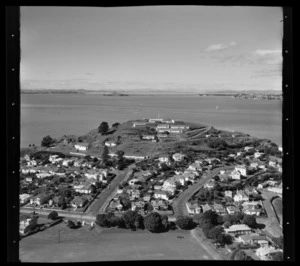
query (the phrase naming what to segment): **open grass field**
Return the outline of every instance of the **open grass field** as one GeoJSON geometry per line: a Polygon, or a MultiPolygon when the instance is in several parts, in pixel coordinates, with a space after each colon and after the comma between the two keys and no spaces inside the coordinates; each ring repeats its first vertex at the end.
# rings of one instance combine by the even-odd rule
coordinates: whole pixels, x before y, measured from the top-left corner
{"type": "Polygon", "coordinates": [[[190,231],[177,230],[159,234],[151,233],[145,230],[134,232],[122,229],[109,229],[88,231],[86,228],[80,228],[75,230],[67,228],[64,224],[60,224],[42,232],[26,237],[20,241],[20,258],[21,262],[77,262],[100,261],[156,260],[213,260],[213,258],[192,235],[190,231]],[[60,242],[57,234],[60,229],[60,242]],[[182,236],[185,238],[177,238],[177,236],[182,236]]]}

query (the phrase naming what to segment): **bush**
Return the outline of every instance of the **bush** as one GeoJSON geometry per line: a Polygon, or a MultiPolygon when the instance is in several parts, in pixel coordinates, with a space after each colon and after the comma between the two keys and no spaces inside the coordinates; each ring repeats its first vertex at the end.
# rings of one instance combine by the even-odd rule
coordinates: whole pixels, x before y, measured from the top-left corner
{"type": "Polygon", "coordinates": [[[42,147],[49,147],[56,141],[53,139],[48,135],[49,136],[46,136],[42,139],[41,144],[42,147]]]}
{"type": "Polygon", "coordinates": [[[176,224],[179,228],[184,229],[191,229],[193,227],[194,223],[192,218],[188,216],[178,216],[176,222],[176,224]]]}
{"type": "Polygon", "coordinates": [[[144,217],[144,223],[145,229],[149,230],[151,232],[160,232],[162,227],[162,220],[160,214],[156,212],[151,212],[151,213],[144,217]]]}
{"type": "Polygon", "coordinates": [[[48,218],[48,219],[55,220],[57,219],[58,215],[59,214],[55,211],[53,211],[49,213],[48,218]]]}

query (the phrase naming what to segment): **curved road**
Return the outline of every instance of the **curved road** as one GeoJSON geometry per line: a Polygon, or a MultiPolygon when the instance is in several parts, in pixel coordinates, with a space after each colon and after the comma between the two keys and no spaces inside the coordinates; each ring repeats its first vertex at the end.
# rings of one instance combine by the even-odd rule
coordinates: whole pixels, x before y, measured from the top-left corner
{"type": "Polygon", "coordinates": [[[202,176],[195,184],[191,186],[180,194],[173,202],[172,205],[174,211],[174,215],[176,216],[183,215],[189,215],[189,214],[186,207],[186,203],[193,194],[195,193],[206,183],[214,176],[218,174],[220,170],[225,170],[232,169],[235,167],[233,166],[226,166],[222,167],[216,168],[202,176]]]}

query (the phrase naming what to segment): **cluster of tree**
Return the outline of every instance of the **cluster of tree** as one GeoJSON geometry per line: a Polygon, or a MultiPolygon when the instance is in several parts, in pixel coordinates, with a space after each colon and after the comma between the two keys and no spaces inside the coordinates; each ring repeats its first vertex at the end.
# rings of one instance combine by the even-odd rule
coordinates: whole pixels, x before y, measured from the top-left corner
{"type": "Polygon", "coordinates": [[[208,148],[209,147],[214,149],[223,150],[228,146],[226,141],[222,139],[214,139],[216,140],[211,140],[207,141],[208,148]]]}
{"type": "Polygon", "coordinates": [[[101,133],[101,135],[106,135],[109,129],[109,126],[107,122],[103,122],[99,125],[98,129],[98,133],[101,133]]]}
{"type": "Polygon", "coordinates": [[[222,216],[218,215],[218,214],[211,210],[210,210],[200,214],[194,216],[194,219],[202,230],[204,234],[207,238],[212,239],[216,242],[220,243],[221,245],[230,244],[232,243],[232,237],[229,235],[224,233],[224,228],[220,225],[223,223],[222,216]]]}
{"type": "Polygon", "coordinates": [[[136,211],[128,210],[120,216],[117,216],[112,213],[104,214],[98,214],[96,218],[96,224],[102,227],[116,227],[129,229],[133,230],[140,229],[145,229],[151,232],[160,232],[167,231],[169,228],[168,216],[162,216],[156,212],[152,212],[144,217],[137,212],[136,211]]]}
{"type": "Polygon", "coordinates": [[[232,252],[230,259],[233,260],[240,260],[249,261],[253,261],[253,259],[249,256],[242,250],[239,248],[238,248],[232,252]]]}
{"type": "Polygon", "coordinates": [[[50,136],[48,135],[44,137],[41,142],[41,146],[44,147],[49,147],[53,145],[53,144],[57,141],[50,136]]]}
{"type": "Polygon", "coordinates": [[[179,228],[184,229],[192,229],[195,225],[194,221],[193,220],[190,216],[178,216],[176,220],[176,224],[179,228]]]}

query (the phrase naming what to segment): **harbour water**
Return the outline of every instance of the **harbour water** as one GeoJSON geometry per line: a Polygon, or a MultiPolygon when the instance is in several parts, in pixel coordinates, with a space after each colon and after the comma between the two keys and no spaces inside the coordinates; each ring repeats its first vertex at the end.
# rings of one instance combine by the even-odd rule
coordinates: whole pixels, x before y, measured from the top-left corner
{"type": "Polygon", "coordinates": [[[21,147],[26,147],[30,144],[40,145],[41,139],[47,135],[57,138],[65,134],[83,135],[92,129],[97,128],[102,121],[107,121],[110,125],[116,122],[120,123],[130,120],[141,118],[154,118],[158,116],[172,118],[176,120],[181,120],[201,123],[214,126],[219,129],[242,131],[253,136],[270,139],[280,146],[282,145],[282,100],[253,100],[237,99],[230,97],[226,97],[212,96],[202,97],[195,95],[167,95],[135,96],[103,96],[99,94],[21,94],[21,147]]]}

